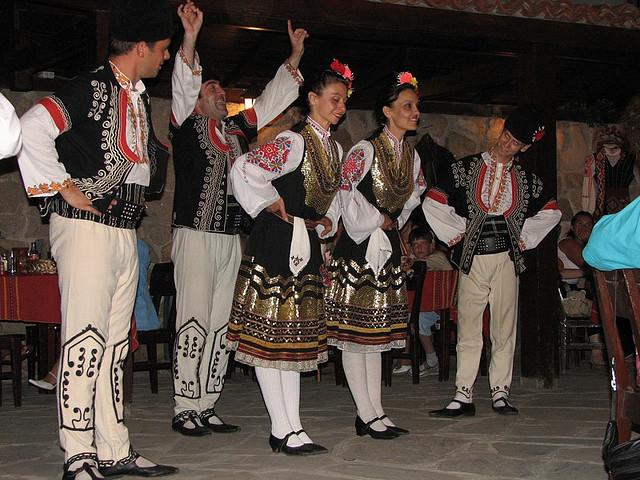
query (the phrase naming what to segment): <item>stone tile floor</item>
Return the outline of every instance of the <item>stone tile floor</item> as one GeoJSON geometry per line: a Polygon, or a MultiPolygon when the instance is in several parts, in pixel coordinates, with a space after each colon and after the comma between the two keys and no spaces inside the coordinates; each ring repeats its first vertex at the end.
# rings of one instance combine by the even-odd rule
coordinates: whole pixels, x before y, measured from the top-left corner
{"type": "MultiPolygon", "coordinates": [[[[182,469],[175,479],[274,480],[354,480],[359,479],[498,480],[606,480],[600,456],[601,442],[608,416],[608,380],[605,371],[575,367],[560,378],[553,390],[537,389],[533,383],[514,381],[512,399],[520,409],[520,416],[500,417],[491,411],[486,377],[480,377],[477,384],[477,416],[460,420],[431,419],[428,410],[443,407],[452,394],[453,382],[441,383],[434,377],[422,378],[420,385],[412,385],[408,376],[394,376],[392,387],[382,387],[387,414],[399,425],[411,429],[411,434],[391,441],[385,441],[356,436],[353,427],[355,411],[348,389],[335,384],[329,368],[325,368],[321,384],[313,377],[302,378],[302,416],[305,427],[315,441],[329,448],[329,455],[296,458],[272,453],[267,444],[269,422],[256,382],[238,372],[228,381],[217,409],[227,421],[243,426],[238,434],[220,434],[198,439],[180,436],[170,429],[172,406],[170,378],[168,372],[161,372],[159,395],[151,394],[145,373],[136,373],[133,404],[127,409],[127,422],[134,447],[153,460],[178,466],[182,469]]],[[[56,432],[55,395],[40,395],[26,383],[22,408],[15,409],[12,405],[10,384],[5,381],[0,412],[0,479],[33,480],[60,478],[62,458],[56,432]]]]}

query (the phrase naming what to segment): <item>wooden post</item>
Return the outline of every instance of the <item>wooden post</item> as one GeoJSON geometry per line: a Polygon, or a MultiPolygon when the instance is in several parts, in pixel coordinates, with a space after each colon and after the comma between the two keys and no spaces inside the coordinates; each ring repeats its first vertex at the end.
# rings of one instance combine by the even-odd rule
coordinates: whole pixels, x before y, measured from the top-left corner
{"type": "MultiPolygon", "coordinates": [[[[534,377],[541,381],[545,388],[551,388],[559,371],[558,338],[558,308],[557,235],[556,231],[552,231],[537,248],[525,254],[527,269],[521,276],[520,287],[520,306],[521,372],[523,377],[534,377]]],[[[556,126],[554,89],[555,83],[554,56],[550,47],[534,43],[530,53],[522,58],[521,78],[520,82],[522,103],[532,105],[541,111],[547,132],[542,142],[533,146],[523,160],[531,170],[542,178],[545,192],[549,193],[555,198],[557,193],[556,126]]]]}

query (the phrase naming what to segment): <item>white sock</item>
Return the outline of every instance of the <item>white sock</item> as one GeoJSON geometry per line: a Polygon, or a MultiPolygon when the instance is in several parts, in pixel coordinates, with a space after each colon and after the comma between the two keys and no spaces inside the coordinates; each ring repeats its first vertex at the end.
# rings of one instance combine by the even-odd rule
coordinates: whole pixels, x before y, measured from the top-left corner
{"type": "Polygon", "coordinates": [[[436,366],[438,364],[438,360],[436,352],[431,352],[426,354],[426,362],[428,366],[432,368],[436,366]]]}
{"type": "Polygon", "coordinates": [[[365,363],[367,383],[367,388],[370,400],[378,418],[386,417],[380,421],[387,426],[396,426],[386,415],[382,406],[381,397],[382,384],[381,376],[382,370],[381,353],[379,352],[365,354],[365,363]]]}
{"type": "Polygon", "coordinates": [[[468,398],[463,395],[460,393],[456,392],[454,399],[455,401],[450,402],[446,407],[448,409],[457,409],[461,408],[461,406],[457,401],[461,402],[462,403],[472,403],[473,401],[472,397],[468,398]]]}
{"type": "Polygon", "coordinates": [[[141,456],[140,456],[135,460],[135,464],[140,467],[147,468],[152,467],[158,465],[146,458],[141,456]]]}
{"type": "Polygon", "coordinates": [[[186,421],[185,420],[184,427],[188,429],[193,429],[203,427],[203,425],[199,417],[198,417],[194,415],[191,420],[190,419],[186,421]]]}
{"type": "MultiPolygon", "coordinates": [[[[256,376],[262,393],[263,399],[271,420],[271,434],[280,439],[284,437],[294,430],[289,421],[286,410],[281,378],[281,371],[277,369],[260,367],[255,367],[256,376]]],[[[287,445],[292,447],[299,446],[303,444],[295,434],[290,436],[287,445]]]]}
{"type": "MultiPolygon", "coordinates": [[[[378,416],[371,402],[367,386],[367,376],[365,360],[366,354],[344,351],[342,353],[342,363],[351,393],[354,399],[359,417],[366,423],[374,419],[378,416]]],[[[371,424],[372,429],[378,431],[383,431],[387,429],[382,421],[378,420],[371,424]]]]}
{"type": "Polygon", "coordinates": [[[297,435],[303,443],[313,443],[313,442],[304,430],[301,423],[299,410],[300,398],[300,373],[293,371],[280,371],[283,390],[283,396],[285,400],[285,408],[289,422],[294,432],[302,430],[304,431],[297,435]]]}

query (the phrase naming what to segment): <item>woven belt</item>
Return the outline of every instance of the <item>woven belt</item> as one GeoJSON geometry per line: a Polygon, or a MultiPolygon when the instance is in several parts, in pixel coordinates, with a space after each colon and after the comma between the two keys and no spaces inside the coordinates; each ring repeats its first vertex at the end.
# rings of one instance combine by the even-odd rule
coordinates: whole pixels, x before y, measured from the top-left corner
{"type": "Polygon", "coordinates": [[[106,213],[111,216],[117,218],[136,223],[140,221],[145,211],[145,205],[133,203],[122,199],[115,199],[117,203],[111,206],[106,213]]]}
{"type": "Polygon", "coordinates": [[[499,253],[504,252],[509,250],[509,240],[508,236],[504,235],[498,235],[500,236],[482,237],[480,238],[476,246],[475,255],[485,255],[499,253]]]}
{"type": "MultiPolygon", "coordinates": [[[[281,217],[278,213],[274,212],[269,212],[271,213],[279,219],[293,226],[294,220],[294,216],[287,214],[287,218],[286,220],[281,217]]],[[[316,222],[306,219],[304,219],[306,229],[311,231],[315,229],[316,223],[316,222]]]]}

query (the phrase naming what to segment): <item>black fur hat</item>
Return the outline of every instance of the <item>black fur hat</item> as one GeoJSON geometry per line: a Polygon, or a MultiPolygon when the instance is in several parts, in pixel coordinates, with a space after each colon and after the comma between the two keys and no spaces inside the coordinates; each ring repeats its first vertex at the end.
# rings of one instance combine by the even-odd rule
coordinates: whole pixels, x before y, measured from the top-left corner
{"type": "Polygon", "coordinates": [[[516,139],[526,145],[532,144],[542,139],[545,133],[545,126],[537,113],[529,107],[519,107],[512,112],[506,120],[504,125],[504,129],[509,131],[516,139]]]}
{"type": "Polygon", "coordinates": [[[111,38],[128,42],[137,42],[142,41],[153,42],[169,38],[173,35],[173,20],[174,13],[166,0],[113,0],[112,5],[110,28],[111,38]]]}

